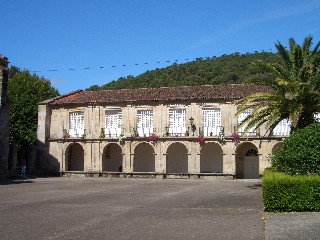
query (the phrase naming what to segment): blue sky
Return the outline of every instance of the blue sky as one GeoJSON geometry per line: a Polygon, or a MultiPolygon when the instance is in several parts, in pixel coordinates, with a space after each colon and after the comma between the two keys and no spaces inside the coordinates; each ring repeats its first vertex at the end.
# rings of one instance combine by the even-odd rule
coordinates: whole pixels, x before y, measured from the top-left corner
{"type": "Polygon", "coordinates": [[[300,44],[307,35],[312,35],[315,41],[320,41],[320,0],[192,0],[45,0],[0,0],[1,12],[1,22],[0,53],[8,57],[11,64],[32,71],[40,71],[36,73],[50,80],[52,84],[62,94],[78,89],[85,89],[92,85],[102,85],[118,78],[130,75],[138,75],[146,71],[171,65],[174,61],[181,63],[193,60],[198,57],[209,57],[238,52],[242,53],[266,50],[275,52],[274,43],[278,40],[287,46],[288,39],[292,37],[300,44]]]}

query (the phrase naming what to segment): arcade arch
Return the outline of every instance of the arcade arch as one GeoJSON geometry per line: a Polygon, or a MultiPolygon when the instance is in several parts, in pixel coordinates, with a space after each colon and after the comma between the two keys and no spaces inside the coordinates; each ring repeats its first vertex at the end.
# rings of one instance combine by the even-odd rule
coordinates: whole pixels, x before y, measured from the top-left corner
{"type": "Polygon", "coordinates": [[[166,172],[169,173],[188,173],[188,153],[187,149],[185,145],[181,143],[173,143],[168,147],[167,151],[166,168],[166,172]]]}
{"type": "Polygon", "coordinates": [[[65,170],[68,171],[84,171],[84,150],[82,146],[78,143],[73,143],[69,145],[66,150],[66,155],[65,170]]]}
{"type": "Polygon", "coordinates": [[[150,144],[146,143],[139,143],[141,144],[137,145],[134,151],[133,171],[136,172],[155,172],[155,160],[154,149],[150,144]]]}
{"type": "Polygon", "coordinates": [[[215,143],[205,143],[202,148],[200,152],[201,153],[200,158],[200,172],[203,173],[222,173],[223,171],[223,152],[219,144],[215,143]]]}
{"type": "Polygon", "coordinates": [[[256,179],[259,178],[259,159],[258,150],[256,146],[252,143],[243,143],[238,146],[236,153],[236,178],[252,179],[256,179]]]}
{"type": "Polygon", "coordinates": [[[118,172],[122,172],[122,163],[123,159],[122,155],[122,151],[121,147],[118,144],[114,143],[110,143],[112,144],[108,144],[104,149],[102,159],[102,171],[118,172]]]}

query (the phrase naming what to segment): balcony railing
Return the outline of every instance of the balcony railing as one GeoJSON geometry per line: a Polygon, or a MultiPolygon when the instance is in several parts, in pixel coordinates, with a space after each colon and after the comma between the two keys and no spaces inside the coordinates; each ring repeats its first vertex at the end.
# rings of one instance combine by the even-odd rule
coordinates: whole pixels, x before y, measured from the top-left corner
{"type": "Polygon", "coordinates": [[[139,128],[139,126],[136,130],[137,132],[139,137],[147,137],[151,136],[154,132],[154,128],[150,127],[152,128],[139,128]]]}
{"type": "Polygon", "coordinates": [[[289,126],[281,125],[283,126],[279,125],[277,126],[273,129],[272,134],[274,136],[289,136],[290,134],[291,126],[287,125],[289,126]]]}
{"type": "Polygon", "coordinates": [[[177,137],[188,136],[189,134],[189,130],[188,128],[188,132],[186,127],[166,127],[166,132],[167,132],[169,136],[177,137]]]}
{"type": "Polygon", "coordinates": [[[104,132],[105,138],[118,138],[122,132],[122,129],[120,128],[108,128],[104,129],[104,132]]]}
{"type": "Polygon", "coordinates": [[[85,129],[69,129],[69,137],[76,138],[84,137],[85,133],[85,129]]]}
{"type": "Polygon", "coordinates": [[[219,136],[220,132],[225,130],[223,126],[219,126],[209,127],[203,126],[201,130],[201,131],[204,137],[205,136],[219,136]]]}

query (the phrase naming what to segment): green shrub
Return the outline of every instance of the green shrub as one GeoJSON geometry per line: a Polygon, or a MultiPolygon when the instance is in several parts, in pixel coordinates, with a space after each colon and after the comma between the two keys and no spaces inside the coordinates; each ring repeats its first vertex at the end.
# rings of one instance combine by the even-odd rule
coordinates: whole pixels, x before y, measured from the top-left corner
{"type": "Polygon", "coordinates": [[[265,169],[262,183],[262,190],[263,200],[265,207],[267,211],[276,212],[297,212],[316,211],[320,211],[320,176],[293,176],[283,173],[274,171],[276,170],[269,168],[265,169]]]}
{"type": "Polygon", "coordinates": [[[297,131],[284,141],[283,147],[279,149],[275,152],[271,158],[271,163],[274,168],[278,171],[287,173],[293,175],[309,175],[315,174],[320,175],[320,123],[316,123],[309,126],[303,129],[297,131]]]}

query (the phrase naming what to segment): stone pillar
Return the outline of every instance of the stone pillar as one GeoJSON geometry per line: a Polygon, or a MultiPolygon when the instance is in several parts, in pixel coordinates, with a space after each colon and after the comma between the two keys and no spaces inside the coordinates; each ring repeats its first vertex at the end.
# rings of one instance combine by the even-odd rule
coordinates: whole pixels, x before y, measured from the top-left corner
{"type": "Polygon", "coordinates": [[[50,165],[48,161],[49,153],[49,144],[47,141],[50,135],[50,108],[47,101],[38,104],[38,116],[37,137],[37,151],[36,166],[35,166],[38,171],[48,170],[50,165]]]}
{"type": "Polygon", "coordinates": [[[8,78],[8,68],[7,70],[8,63],[8,59],[2,55],[0,53],[0,124],[0,173],[4,174],[7,172],[8,168],[9,146],[9,108],[7,92],[8,78]]]}

